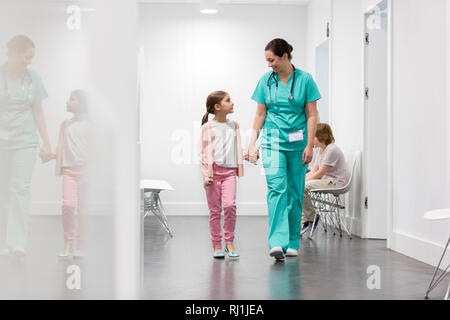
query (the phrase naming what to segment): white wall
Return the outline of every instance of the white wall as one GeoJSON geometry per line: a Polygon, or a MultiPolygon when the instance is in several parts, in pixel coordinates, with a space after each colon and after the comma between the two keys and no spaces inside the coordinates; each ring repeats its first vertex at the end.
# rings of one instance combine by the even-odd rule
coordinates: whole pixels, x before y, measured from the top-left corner
{"type": "MultiPolygon", "coordinates": [[[[394,208],[392,249],[430,264],[436,264],[450,229],[450,224],[445,222],[426,223],[423,219],[423,214],[428,210],[450,206],[448,195],[450,191],[450,146],[450,134],[446,123],[450,123],[448,78],[449,70],[448,62],[449,14],[448,1],[440,0],[431,2],[422,0],[394,0],[393,17],[394,24],[393,93],[394,179],[393,204],[394,208]],[[430,121],[424,120],[429,113],[430,121]],[[447,25],[445,25],[445,14],[447,14],[447,25]]],[[[355,1],[351,0],[334,0],[332,4],[332,38],[331,42],[332,78],[331,90],[332,124],[336,139],[344,150],[363,150],[363,41],[363,12],[380,1],[372,0],[355,1]]],[[[355,207],[349,214],[356,224],[352,229],[357,235],[362,231],[361,206],[354,202],[355,207]]],[[[308,21],[320,21],[321,13],[313,9],[321,5],[322,0],[313,0],[309,7],[308,21]]],[[[308,45],[307,57],[309,65],[313,65],[311,59],[314,48],[308,45]]]]}
{"type": "MultiPolygon", "coordinates": [[[[447,14],[446,18],[447,28],[446,27],[447,33],[445,38],[446,40],[446,55],[447,59],[446,63],[447,67],[446,88],[447,95],[446,100],[447,98],[447,119],[446,124],[450,123],[450,89],[449,91],[450,83],[450,57],[449,59],[450,53],[450,1],[447,0],[447,11],[446,9],[447,14]]],[[[450,164],[447,167],[447,190],[450,190],[450,164]]],[[[446,146],[450,145],[450,126],[446,126],[447,128],[447,139],[446,146]]],[[[447,147],[447,164],[450,163],[450,148],[447,147]]]]}
{"type": "MultiPolygon", "coordinates": [[[[145,4],[140,7],[140,31],[141,45],[145,47],[146,63],[143,116],[144,120],[142,159],[142,177],[148,179],[165,179],[176,189],[161,195],[169,214],[207,214],[206,200],[197,158],[197,147],[201,119],[206,110],[205,103],[207,95],[214,90],[226,90],[235,103],[235,114],[231,117],[240,123],[245,149],[247,144],[256,106],[250,98],[259,78],[268,70],[264,55],[264,47],[274,37],[283,37],[294,46],[293,63],[300,69],[305,67],[306,8],[299,6],[239,5],[221,5],[219,15],[203,16],[198,11],[198,5],[177,5],[145,4]]],[[[245,178],[239,179],[237,192],[238,214],[266,214],[266,185],[261,166],[245,165],[245,178]]]]}
{"type": "Polygon", "coordinates": [[[394,71],[393,85],[394,157],[394,231],[392,248],[407,255],[431,264],[436,264],[449,234],[450,222],[424,222],[423,215],[427,210],[450,207],[449,182],[445,177],[449,164],[448,151],[450,147],[445,137],[448,137],[448,115],[447,109],[448,86],[446,82],[446,70],[445,66],[449,59],[446,53],[446,12],[446,0],[431,1],[419,0],[396,0],[394,4],[394,71]]]}
{"type": "Polygon", "coordinates": [[[313,0],[308,4],[307,9],[307,22],[306,45],[307,50],[306,55],[306,65],[308,70],[310,70],[311,74],[315,75],[315,48],[325,41],[327,38],[326,33],[326,29],[327,23],[331,21],[331,0],[313,0]]]}

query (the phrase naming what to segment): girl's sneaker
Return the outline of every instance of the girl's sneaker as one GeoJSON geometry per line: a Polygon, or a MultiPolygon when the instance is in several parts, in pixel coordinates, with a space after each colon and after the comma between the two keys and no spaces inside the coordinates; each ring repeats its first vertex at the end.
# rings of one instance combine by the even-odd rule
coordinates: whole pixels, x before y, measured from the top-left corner
{"type": "Polygon", "coordinates": [[[240,254],[236,251],[229,251],[227,247],[225,247],[225,253],[227,253],[230,258],[236,258],[240,257],[240,254]]]}
{"type": "Polygon", "coordinates": [[[62,259],[66,259],[70,257],[70,251],[62,251],[58,254],[58,258],[62,259]]]}
{"type": "Polygon", "coordinates": [[[73,252],[73,248],[72,244],[65,244],[65,246],[63,250],[58,254],[58,258],[62,259],[66,259],[70,257],[71,253],[73,252]]]}
{"type": "Polygon", "coordinates": [[[213,253],[213,257],[216,259],[224,259],[225,257],[225,253],[222,251],[216,251],[213,253]]]}

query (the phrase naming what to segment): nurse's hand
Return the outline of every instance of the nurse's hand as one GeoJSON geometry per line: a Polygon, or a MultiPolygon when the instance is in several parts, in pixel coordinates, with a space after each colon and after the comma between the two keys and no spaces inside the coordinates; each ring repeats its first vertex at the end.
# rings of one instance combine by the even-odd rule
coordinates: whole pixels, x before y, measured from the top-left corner
{"type": "Polygon", "coordinates": [[[312,161],[313,155],[313,147],[311,146],[307,146],[304,151],[303,154],[302,158],[303,162],[302,165],[303,166],[310,163],[312,161]]]}
{"type": "Polygon", "coordinates": [[[257,164],[256,163],[259,158],[259,152],[257,148],[256,150],[256,147],[250,144],[248,152],[245,156],[245,160],[246,160],[253,164],[257,164]]]}
{"type": "Polygon", "coordinates": [[[47,145],[43,145],[41,148],[39,155],[41,159],[42,163],[45,163],[55,158],[55,157],[52,151],[51,152],[51,147],[47,145]]]}

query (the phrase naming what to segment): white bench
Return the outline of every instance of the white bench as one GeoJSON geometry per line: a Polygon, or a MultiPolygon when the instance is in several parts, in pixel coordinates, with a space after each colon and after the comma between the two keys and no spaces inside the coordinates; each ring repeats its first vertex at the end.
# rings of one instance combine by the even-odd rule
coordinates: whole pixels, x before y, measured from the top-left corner
{"type": "Polygon", "coordinates": [[[164,208],[160,199],[159,194],[162,191],[174,190],[172,186],[167,182],[163,180],[141,180],[140,185],[141,190],[142,194],[143,202],[144,220],[151,212],[155,215],[161,223],[166,229],[171,237],[173,237],[173,234],[168,224],[164,208]]]}

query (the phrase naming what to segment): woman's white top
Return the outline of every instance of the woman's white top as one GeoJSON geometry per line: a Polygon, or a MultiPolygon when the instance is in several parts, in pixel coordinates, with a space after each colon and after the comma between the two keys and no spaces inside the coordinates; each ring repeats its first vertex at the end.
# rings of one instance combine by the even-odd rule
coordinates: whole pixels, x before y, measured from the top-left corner
{"type": "Polygon", "coordinates": [[[62,151],[62,167],[73,167],[82,166],[86,164],[88,149],[88,133],[89,123],[86,119],[82,118],[72,118],[66,122],[64,130],[63,138],[62,151]]]}
{"type": "Polygon", "coordinates": [[[237,168],[238,166],[237,160],[236,139],[236,133],[235,126],[234,122],[230,121],[224,122],[218,122],[211,119],[210,124],[214,134],[213,145],[213,152],[214,162],[219,166],[230,168],[237,168]]]}
{"type": "Polygon", "coordinates": [[[339,147],[332,143],[327,146],[324,151],[318,147],[318,152],[316,158],[316,164],[319,168],[321,165],[325,165],[330,166],[327,172],[322,179],[326,179],[330,180],[334,184],[341,186],[346,185],[349,179],[349,174],[344,154],[339,147]]]}

